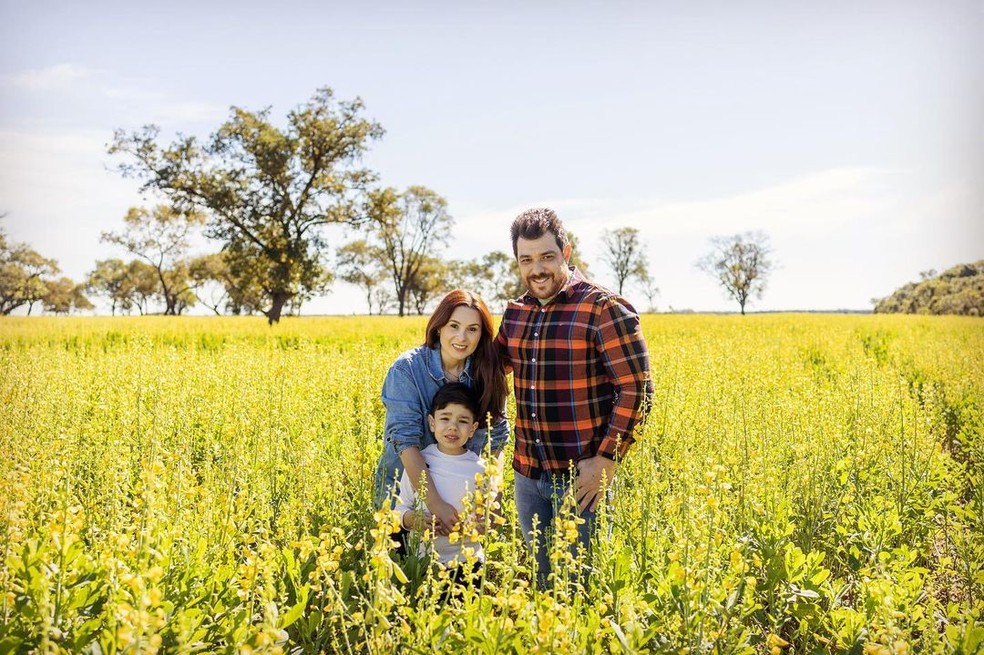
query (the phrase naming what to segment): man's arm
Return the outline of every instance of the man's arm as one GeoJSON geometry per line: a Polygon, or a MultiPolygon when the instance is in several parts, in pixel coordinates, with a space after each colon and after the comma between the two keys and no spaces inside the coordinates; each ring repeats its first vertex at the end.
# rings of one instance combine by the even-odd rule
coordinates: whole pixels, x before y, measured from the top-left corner
{"type": "Polygon", "coordinates": [[[648,349],[642,334],[638,315],[615,298],[609,298],[599,305],[599,321],[596,333],[596,348],[610,380],[615,387],[616,399],[612,409],[607,432],[594,456],[577,462],[578,474],[576,496],[581,511],[594,509],[601,496],[602,486],[611,484],[617,471],[617,463],[625,456],[634,440],[637,430],[641,428],[651,401],[652,389],[648,349]]]}

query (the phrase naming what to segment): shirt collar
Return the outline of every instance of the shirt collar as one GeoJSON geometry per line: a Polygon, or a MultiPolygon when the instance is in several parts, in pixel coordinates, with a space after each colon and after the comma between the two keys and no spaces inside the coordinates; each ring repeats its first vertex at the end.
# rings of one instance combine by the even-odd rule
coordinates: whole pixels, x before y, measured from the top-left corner
{"type": "MultiPolygon", "coordinates": [[[[443,363],[441,357],[441,348],[439,342],[434,348],[428,348],[429,355],[428,360],[428,372],[435,381],[440,382],[446,380],[443,368],[443,363]]],[[[466,360],[462,376],[459,381],[471,383],[471,376],[472,358],[470,355],[466,360]]]]}

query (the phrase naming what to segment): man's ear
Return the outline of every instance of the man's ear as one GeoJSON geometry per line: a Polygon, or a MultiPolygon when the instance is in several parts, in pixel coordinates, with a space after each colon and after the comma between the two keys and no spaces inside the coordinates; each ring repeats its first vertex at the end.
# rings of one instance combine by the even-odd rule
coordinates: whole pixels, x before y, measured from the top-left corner
{"type": "Polygon", "coordinates": [[[563,249],[563,255],[565,262],[569,263],[572,253],[572,246],[569,242],[563,249]]]}

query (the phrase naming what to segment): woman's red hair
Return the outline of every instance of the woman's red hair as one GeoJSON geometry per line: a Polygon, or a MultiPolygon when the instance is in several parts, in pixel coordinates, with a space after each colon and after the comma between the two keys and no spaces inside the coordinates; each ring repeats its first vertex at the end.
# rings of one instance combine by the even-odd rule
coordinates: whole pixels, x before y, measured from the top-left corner
{"type": "Polygon", "coordinates": [[[504,416],[506,399],[508,395],[506,377],[495,341],[492,315],[485,301],[477,294],[467,290],[455,289],[444,297],[432,314],[426,326],[425,345],[431,348],[438,347],[440,343],[439,330],[448,323],[455,309],[463,306],[476,310],[480,317],[482,333],[477,347],[472,356],[472,376],[475,382],[475,389],[483,416],[478,417],[480,425],[485,425],[485,414],[491,414],[494,421],[504,416]]]}

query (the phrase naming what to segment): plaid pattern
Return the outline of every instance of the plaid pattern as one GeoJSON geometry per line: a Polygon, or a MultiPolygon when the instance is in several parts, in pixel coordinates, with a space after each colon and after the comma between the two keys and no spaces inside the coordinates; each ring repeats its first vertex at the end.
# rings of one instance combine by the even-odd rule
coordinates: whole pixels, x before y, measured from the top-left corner
{"type": "Polygon", "coordinates": [[[634,308],[618,295],[585,280],[577,269],[559,295],[544,306],[529,293],[507,305],[496,339],[507,366],[513,371],[517,410],[514,470],[528,477],[538,478],[543,471],[566,472],[572,463],[599,454],[615,460],[624,457],[634,439],[634,430],[643,420],[652,396],[648,351],[634,308]]]}

